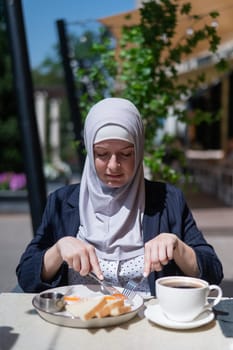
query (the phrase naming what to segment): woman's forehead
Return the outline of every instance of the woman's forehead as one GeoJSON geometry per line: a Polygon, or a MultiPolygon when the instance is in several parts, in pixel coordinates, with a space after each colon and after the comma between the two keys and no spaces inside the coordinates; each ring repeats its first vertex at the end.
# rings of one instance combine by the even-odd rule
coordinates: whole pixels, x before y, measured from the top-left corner
{"type": "Polygon", "coordinates": [[[94,145],[94,149],[102,148],[107,149],[121,149],[134,148],[134,145],[130,142],[122,140],[118,140],[110,139],[109,140],[105,140],[97,143],[94,145]]]}

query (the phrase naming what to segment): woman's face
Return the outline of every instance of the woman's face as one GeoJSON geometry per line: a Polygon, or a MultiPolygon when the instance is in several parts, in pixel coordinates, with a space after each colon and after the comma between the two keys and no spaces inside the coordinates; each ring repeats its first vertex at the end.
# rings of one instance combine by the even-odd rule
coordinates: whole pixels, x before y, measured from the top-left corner
{"type": "Polygon", "coordinates": [[[134,145],[129,142],[121,140],[106,140],[95,144],[94,147],[94,156],[95,168],[98,176],[103,183],[110,187],[115,188],[120,187],[124,185],[132,178],[134,170],[135,162],[135,156],[134,145]]]}

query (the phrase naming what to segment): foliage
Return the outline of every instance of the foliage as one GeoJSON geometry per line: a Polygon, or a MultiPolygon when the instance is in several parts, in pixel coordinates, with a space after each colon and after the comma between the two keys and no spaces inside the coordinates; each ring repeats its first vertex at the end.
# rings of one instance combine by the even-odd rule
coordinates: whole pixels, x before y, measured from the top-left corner
{"type": "MultiPolygon", "coordinates": [[[[102,92],[101,99],[108,94],[112,95],[116,94],[129,99],[134,102],[140,111],[144,120],[146,140],[145,147],[145,160],[151,171],[154,178],[158,177],[175,183],[178,178],[178,174],[166,164],[166,152],[168,139],[165,135],[161,143],[155,147],[155,140],[158,132],[171,111],[174,117],[186,124],[191,123],[212,122],[213,117],[209,112],[197,111],[191,121],[184,105],[188,98],[197,91],[198,87],[205,82],[205,76],[202,74],[188,80],[187,84],[179,82],[179,66],[197,46],[201,41],[206,41],[212,54],[217,55],[217,50],[220,40],[215,27],[211,25],[212,20],[216,20],[218,13],[214,12],[205,15],[205,22],[201,25],[203,16],[192,13],[191,3],[181,3],[176,0],[146,1],[140,10],[141,19],[139,24],[132,26],[125,26],[122,32],[120,56],[118,61],[117,82],[121,89],[114,89],[95,91],[96,95],[92,94],[91,102],[99,101],[102,92]],[[176,32],[179,13],[184,18],[188,18],[192,29],[191,34],[183,33],[177,43],[173,43],[176,32]],[[194,28],[198,22],[198,28],[194,28]]],[[[106,86],[112,71],[114,49],[109,53],[109,47],[105,45],[94,48],[104,56],[102,62],[105,67],[106,86]],[[110,64],[111,73],[108,68],[110,64]]],[[[98,66],[93,66],[89,74],[90,78],[96,82],[98,75],[92,73],[98,71],[98,66]]],[[[225,61],[219,58],[216,68],[225,68],[225,61]]],[[[88,72],[78,71],[79,80],[88,72]]],[[[86,104],[89,100],[87,94],[82,97],[86,104]]],[[[105,85],[101,76],[101,84],[105,85]]]]}
{"type": "MultiPolygon", "coordinates": [[[[184,155],[181,148],[171,136],[165,135],[158,141],[158,135],[171,110],[175,118],[185,123],[200,123],[204,120],[209,123],[216,120],[216,116],[199,110],[195,111],[195,116],[190,119],[184,106],[189,97],[194,94],[200,84],[205,83],[205,75],[200,75],[184,84],[179,83],[179,64],[188,57],[201,41],[205,40],[209,45],[209,51],[216,55],[220,40],[217,34],[216,28],[211,25],[211,21],[219,17],[217,12],[205,14],[203,23],[203,16],[192,13],[192,8],[189,2],[180,4],[178,0],[146,1],[140,10],[141,14],[141,20],[139,24],[123,28],[120,46],[120,56],[116,59],[115,43],[108,30],[104,26],[98,34],[88,31],[84,32],[81,37],[71,36],[69,40],[71,45],[72,66],[77,78],[77,92],[79,96],[82,113],[84,119],[91,105],[104,97],[117,95],[128,98],[133,101],[140,111],[144,121],[146,134],[145,155],[145,162],[154,176],[175,183],[179,178],[176,165],[178,158],[179,169],[184,169],[184,155]],[[176,32],[178,14],[188,19],[193,32],[189,35],[182,34],[178,42],[173,43],[176,32]]],[[[17,172],[23,170],[19,130],[18,126],[14,93],[12,87],[12,79],[11,64],[4,22],[0,19],[0,46],[4,55],[0,55],[0,103],[0,122],[0,146],[1,150],[0,171],[12,170],[17,172]]],[[[33,79],[36,86],[48,87],[64,85],[63,71],[59,60],[53,57],[47,57],[38,68],[33,71],[33,79]]],[[[66,101],[61,106],[61,143],[61,149],[66,160],[75,153],[72,147],[73,134],[66,101]]],[[[221,69],[225,69],[225,61],[219,59],[216,66],[221,69]]],[[[58,45],[53,48],[58,54],[58,45]]]]}
{"type": "MultiPolygon", "coordinates": [[[[191,22],[200,20],[201,16],[191,14],[191,3],[186,3],[180,6],[177,1],[163,0],[159,2],[151,1],[144,4],[140,11],[141,13],[141,24],[130,28],[126,26],[123,30],[123,38],[121,42],[122,53],[121,54],[122,63],[120,79],[125,82],[125,87],[123,91],[123,95],[134,101],[145,117],[146,135],[147,142],[153,144],[154,131],[160,126],[162,121],[169,115],[169,110],[172,106],[173,113],[180,120],[188,123],[187,110],[179,108],[180,102],[189,98],[197,89],[199,85],[205,81],[205,76],[202,74],[198,75],[193,79],[189,79],[188,84],[183,84],[179,83],[179,69],[178,65],[182,63],[182,60],[196,48],[199,42],[205,40],[209,43],[209,49],[212,53],[216,53],[220,39],[217,34],[216,29],[209,24],[205,24],[202,28],[197,30],[193,26],[191,35],[184,34],[176,44],[173,39],[176,33],[177,21],[178,13],[189,17],[191,22]]],[[[202,113],[202,120],[211,121],[211,115],[202,113]]],[[[209,14],[210,18],[215,18],[219,15],[215,12],[209,14]]],[[[199,124],[200,118],[193,119],[199,124]]]]}
{"type": "MultiPolygon", "coordinates": [[[[99,33],[88,30],[82,31],[79,36],[73,34],[68,32],[68,45],[70,53],[71,66],[74,72],[82,72],[82,80],[78,76],[75,82],[77,87],[77,98],[83,97],[80,101],[80,107],[85,115],[92,99],[92,91],[99,92],[98,96],[100,97],[104,89],[106,90],[109,84],[104,77],[104,73],[101,67],[106,60],[101,50],[101,46],[106,47],[104,43],[110,40],[108,31],[103,27],[99,33]]],[[[58,44],[53,46],[53,55],[47,56],[39,66],[33,70],[33,78],[35,86],[47,89],[60,87],[64,86],[64,74],[61,63],[58,44]]],[[[61,158],[70,164],[73,170],[78,169],[76,157],[79,145],[79,141],[74,141],[73,127],[70,118],[69,107],[66,98],[61,98],[60,111],[61,120],[60,118],[61,143],[60,147],[61,151],[61,158]]],[[[51,161],[49,156],[50,152],[49,145],[47,145],[46,154],[46,163],[51,161]]],[[[105,54],[109,58],[110,51],[105,54]]],[[[46,129],[49,130],[49,124],[46,129]]]]}
{"type": "Polygon", "coordinates": [[[84,33],[88,40],[83,45],[88,46],[85,57],[80,57],[80,53],[75,55],[77,62],[77,86],[80,96],[80,105],[82,112],[83,119],[84,119],[90,107],[90,105],[99,100],[112,89],[114,89],[115,84],[114,84],[117,73],[117,67],[115,59],[115,52],[113,48],[113,43],[109,32],[105,27],[101,27],[98,35],[93,37],[90,33],[84,33]]]}

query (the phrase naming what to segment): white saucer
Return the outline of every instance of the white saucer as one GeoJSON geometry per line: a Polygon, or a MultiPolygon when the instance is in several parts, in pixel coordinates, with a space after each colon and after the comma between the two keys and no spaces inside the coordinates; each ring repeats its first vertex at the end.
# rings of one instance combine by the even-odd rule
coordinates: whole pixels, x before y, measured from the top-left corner
{"type": "Polygon", "coordinates": [[[179,329],[190,329],[199,327],[204,325],[210,322],[214,319],[214,313],[210,311],[206,311],[202,313],[199,317],[192,321],[188,322],[179,322],[173,321],[168,319],[162,311],[160,305],[156,304],[157,305],[148,305],[148,306],[144,312],[146,318],[154,323],[166,328],[179,329]]]}

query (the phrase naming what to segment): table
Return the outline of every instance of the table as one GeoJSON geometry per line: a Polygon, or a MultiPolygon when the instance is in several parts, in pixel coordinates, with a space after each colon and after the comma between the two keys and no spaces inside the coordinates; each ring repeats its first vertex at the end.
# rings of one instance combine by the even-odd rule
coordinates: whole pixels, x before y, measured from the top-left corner
{"type": "Polygon", "coordinates": [[[116,350],[120,349],[129,350],[145,349],[168,350],[204,350],[208,349],[217,350],[233,350],[233,338],[228,338],[224,337],[217,321],[213,321],[207,325],[196,329],[181,331],[165,329],[149,322],[143,315],[143,310],[134,318],[130,321],[119,326],[101,329],[83,329],[63,327],[52,324],[42,319],[32,305],[32,299],[35,294],[13,293],[2,293],[0,296],[0,350],[77,350],[88,349],[103,350],[107,349],[116,350]]]}

